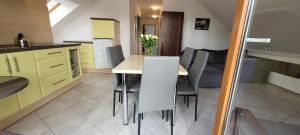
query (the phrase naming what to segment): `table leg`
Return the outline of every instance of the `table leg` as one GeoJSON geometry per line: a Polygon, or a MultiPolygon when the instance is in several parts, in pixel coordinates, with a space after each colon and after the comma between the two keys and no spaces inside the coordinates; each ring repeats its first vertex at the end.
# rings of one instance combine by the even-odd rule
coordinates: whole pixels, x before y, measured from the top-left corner
{"type": "Polygon", "coordinates": [[[124,73],[123,72],[122,77],[123,93],[123,100],[122,98],[123,102],[123,124],[126,125],[128,124],[128,100],[127,102],[128,98],[127,94],[126,90],[127,92],[126,81],[126,74],[124,73]]]}

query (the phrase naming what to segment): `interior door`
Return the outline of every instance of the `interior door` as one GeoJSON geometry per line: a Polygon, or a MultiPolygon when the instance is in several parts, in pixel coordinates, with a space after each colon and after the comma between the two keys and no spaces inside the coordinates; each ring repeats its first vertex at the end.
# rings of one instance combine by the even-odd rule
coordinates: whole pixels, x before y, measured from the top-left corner
{"type": "Polygon", "coordinates": [[[160,39],[160,55],[165,56],[180,56],[181,50],[182,39],[182,35],[184,19],[184,12],[175,12],[163,11],[162,14],[161,22],[160,39]]]}

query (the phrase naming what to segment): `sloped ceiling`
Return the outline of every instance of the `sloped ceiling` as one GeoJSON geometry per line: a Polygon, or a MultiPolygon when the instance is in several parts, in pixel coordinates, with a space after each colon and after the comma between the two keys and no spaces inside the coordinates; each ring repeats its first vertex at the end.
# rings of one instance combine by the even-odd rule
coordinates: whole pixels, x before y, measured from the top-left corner
{"type": "MultiPolygon", "coordinates": [[[[294,15],[299,17],[300,15],[300,0],[257,0],[255,15],[266,14],[275,14],[279,12],[287,12],[294,15]]],[[[236,0],[197,0],[202,4],[217,18],[229,29],[231,29],[236,4],[236,0]]]]}
{"type": "Polygon", "coordinates": [[[97,2],[99,0],[70,0],[72,1],[79,5],[76,9],[64,18],[53,27],[52,28],[52,33],[54,34],[58,32],[64,27],[66,26],[64,25],[68,25],[69,22],[73,20],[72,19],[77,17],[80,14],[86,10],[91,6],[97,2]]]}
{"type": "Polygon", "coordinates": [[[231,30],[232,22],[234,14],[235,8],[235,4],[236,0],[198,0],[203,6],[207,8],[207,10],[211,12],[229,31],[231,30]]]}
{"type": "MultiPolygon", "coordinates": [[[[300,27],[299,28],[300,20],[300,0],[257,0],[255,12],[254,19],[251,26],[251,33],[250,33],[252,37],[267,37],[272,38],[271,44],[269,44],[273,50],[297,53],[300,53],[300,49],[299,45],[300,41],[299,35],[300,27]]],[[[198,0],[201,4],[205,6],[228,30],[231,31],[236,3],[236,0],[198,0]]],[[[264,48],[263,46],[258,46],[264,48]]]]}

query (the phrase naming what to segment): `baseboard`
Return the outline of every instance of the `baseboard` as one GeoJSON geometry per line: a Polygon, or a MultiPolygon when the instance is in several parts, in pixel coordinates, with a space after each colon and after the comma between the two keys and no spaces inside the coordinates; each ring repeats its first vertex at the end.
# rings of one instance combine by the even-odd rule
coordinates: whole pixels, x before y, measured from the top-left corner
{"type": "Polygon", "coordinates": [[[82,68],[82,72],[87,73],[91,72],[92,73],[112,73],[112,70],[110,68],[100,69],[94,69],[82,68]]]}
{"type": "Polygon", "coordinates": [[[79,78],[70,84],[62,88],[51,94],[46,97],[44,97],[38,101],[16,113],[0,121],[0,130],[2,130],[7,127],[13,124],[29,114],[38,109],[44,105],[48,103],[59,96],[73,88],[78,85],[82,82],[82,78],[79,78]]]}

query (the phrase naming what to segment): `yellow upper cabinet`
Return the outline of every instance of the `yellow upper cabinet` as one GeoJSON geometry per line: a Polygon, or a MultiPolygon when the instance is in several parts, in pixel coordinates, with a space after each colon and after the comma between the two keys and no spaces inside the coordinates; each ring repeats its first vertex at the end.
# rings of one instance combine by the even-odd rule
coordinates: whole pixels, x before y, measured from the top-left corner
{"type": "Polygon", "coordinates": [[[93,38],[119,38],[117,37],[119,34],[119,25],[118,27],[119,22],[113,19],[106,19],[96,18],[92,18],[92,30],[93,38]]]}
{"type": "Polygon", "coordinates": [[[7,55],[9,59],[11,65],[12,73],[13,76],[19,76],[27,78],[29,81],[29,85],[23,90],[17,94],[19,101],[19,102],[21,109],[22,109],[35,102],[42,98],[42,95],[37,71],[33,52],[31,51],[25,51],[27,52],[8,53],[7,55]]]}

